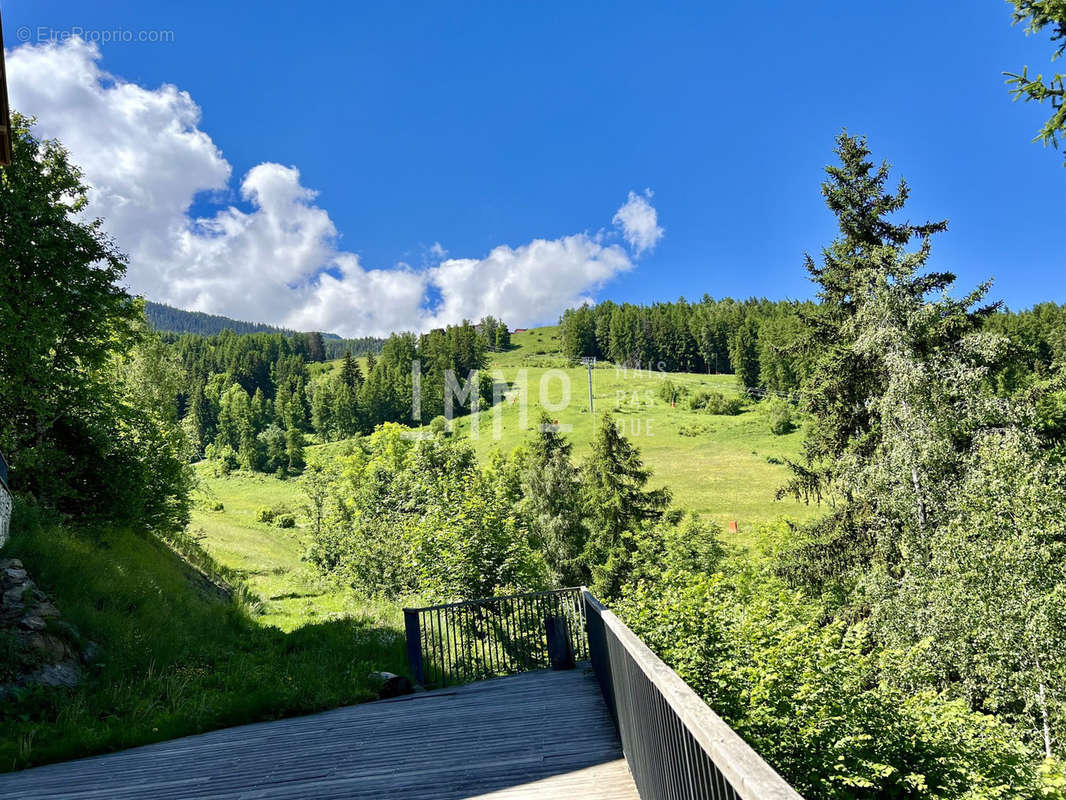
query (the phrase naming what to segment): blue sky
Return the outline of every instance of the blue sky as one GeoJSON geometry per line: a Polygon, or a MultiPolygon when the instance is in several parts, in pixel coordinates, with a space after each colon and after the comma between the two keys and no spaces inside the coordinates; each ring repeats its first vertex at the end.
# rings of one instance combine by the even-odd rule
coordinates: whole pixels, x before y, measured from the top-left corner
{"type": "MultiPolygon", "coordinates": [[[[148,90],[174,83],[203,111],[199,124],[232,168],[228,203],[249,210],[237,191],[243,175],[265,161],[294,167],[339,234],[339,248],[356,255],[363,268],[394,269],[399,261],[416,270],[435,264],[435,242],[453,258],[483,259],[495,248],[611,229],[611,217],[630,191],[648,189],[664,236],[642,254],[627,250],[632,265],[584,288],[591,297],[640,302],[703,295],[807,297],[813,292],[801,266],[804,250],[816,251],[834,236],[833,222],[819,195],[819,182],[840,128],[867,135],[876,156],[887,158],[913,187],[908,217],[948,217],[951,227],[935,246],[935,265],[958,272],[960,290],[994,276],[993,294],[1017,308],[1044,300],[1066,301],[1066,259],[1060,245],[1066,177],[1062,155],[1031,141],[1049,110],[1010,101],[1001,72],[1023,67],[1048,72],[1052,48],[1046,35],[1031,38],[1010,24],[1010,6],[1005,2],[680,4],[590,3],[219,3],[13,1],[4,4],[4,35],[9,51],[20,44],[19,28],[68,30],[170,30],[172,43],[101,43],[99,68],[148,90]]],[[[198,195],[192,215],[208,214],[226,192],[198,195]]]]}

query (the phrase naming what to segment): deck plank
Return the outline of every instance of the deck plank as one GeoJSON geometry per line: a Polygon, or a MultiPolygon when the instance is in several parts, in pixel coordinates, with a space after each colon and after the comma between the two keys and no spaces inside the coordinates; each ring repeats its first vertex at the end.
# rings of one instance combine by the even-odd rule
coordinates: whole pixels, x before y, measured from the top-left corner
{"type": "Polygon", "coordinates": [[[535,672],[311,715],[226,729],[101,756],[0,775],[0,797],[22,800],[119,800],[126,798],[218,798],[222,800],[375,799],[379,798],[513,800],[572,797],[635,800],[638,796],[596,681],[585,664],[574,670],[535,672]]]}

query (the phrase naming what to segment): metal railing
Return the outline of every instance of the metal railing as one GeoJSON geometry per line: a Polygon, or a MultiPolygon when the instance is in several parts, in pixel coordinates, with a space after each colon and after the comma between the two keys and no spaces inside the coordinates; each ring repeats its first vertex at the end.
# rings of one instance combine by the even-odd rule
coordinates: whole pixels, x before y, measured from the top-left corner
{"type": "Polygon", "coordinates": [[[666,664],[584,587],[482,599],[404,610],[408,652],[413,680],[425,686],[442,686],[550,667],[549,631],[564,621],[570,649],[576,661],[590,661],[612,719],[617,727],[628,766],[642,800],[804,800],[666,664]]]}
{"type": "Polygon", "coordinates": [[[574,658],[579,661],[588,659],[588,645],[580,587],[549,591],[488,598],[425,607],[404,609],[407,650],[413,681],[427,687],[439,687],[551,667],[548,627],[562,624],[574,658]]]}
{"type": "Polygon", "coordinates": [[[582,591],[591,661],[607,705],[617,725],[626,759],[642,800],[735,800],[803,800],[798,794],[669,667],[587,590],[582,591]]]}

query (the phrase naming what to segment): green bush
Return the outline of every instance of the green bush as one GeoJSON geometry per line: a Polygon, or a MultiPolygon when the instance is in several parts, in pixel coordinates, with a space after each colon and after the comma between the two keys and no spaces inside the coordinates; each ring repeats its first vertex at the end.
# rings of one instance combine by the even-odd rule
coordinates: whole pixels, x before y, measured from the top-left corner
{"type": "Polygon", "coordinates": [[[239,463],[236,451],[229,445],[216,446],[215,444],[209,444],[205,450],[205,458],[215,464],[216,474],[221,475],[227,475],[234,470],[239,469],[239,463]]]}
{"type": "Polygon", "coordinates": [[[439,415],[434,417],[429,424],[430,431],[435,435],[442,436],[447,434],[447,419],[443,416],[439,415]]]}
{"type": "Polygon", "coordinates": [[[294,527],[295,520],[292,525],[281,525],[280,518],[287,516],[293,516],[293,510],[288,506],[284,504],[276,504],[273,506],[262,506],[257,509],[254,521],[267,524],[275,524],[281,527],[294,527]]]}
{"type": "MultiPolygon", "coordinates": [[[[924,799],[1060,797],[1046,791],[1052,778],[1038,776],[1039,757],[1027,747],[1026,733],[988,714],[972,711],[963,700],[918,687],[924,658],[921,646],[904,652],[876,647],[865,622],[825,621],[825,607],[800,591],[788,587],[773,573],[776,560],[768,549],[701,567],[694,558],[669,558],[672,548],[658,535],[640,541],[634,556],[634,575],[615,608],[620,617],[775,768],[806,797],[836,800],[883,797],[924,799]]],[[[686,535],[678,543],[694,541],[686,535]]]]}
{"type": "Polygon", "coordinates": [[[276,516],[275,521],[275,525],[280,528],[295,528],[295,515],[291,513],[284,513],[276,516]]]}
{"type": "Polygon", "coordinates": [[[741,413],[744,409],[746,404],[745,399],[739,395],[727,397],[722,392],[701,390],[690,398],[689,405],[692,410],[702,410],[714,415],[721,415],[734,416],[741,413]]]}
{"type": "Polygon", "coordinates": [[[765,402],[771,433],[778,436],[790,433],[796,429],[792,416],[792,409],[786,401],[780,398],[771,398],[765,402]]]}
{"type": "Polygon", "coordinates": [[[688,388],[683,385],[676,384],[669,378],[664,378],[659,385],[657,392],[660,399],[669,404],[675,404],[688,394],[688,388]]]}
{"type": "Polygon", "coordinates": [[[269,524],[273,523],[277,514],[273,508],[264,506],[257,509],[255,517],[256,522],[269,524]]]}

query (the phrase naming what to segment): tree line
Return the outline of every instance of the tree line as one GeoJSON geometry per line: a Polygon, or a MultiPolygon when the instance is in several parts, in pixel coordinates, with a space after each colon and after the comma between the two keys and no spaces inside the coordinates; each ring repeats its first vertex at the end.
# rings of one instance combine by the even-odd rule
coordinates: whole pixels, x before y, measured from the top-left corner
{"type": "Polygon", "coordinates": [[[780,494],[822,504],[825,513],[812,523],[766,531],[754,556],[706,570],[650,566],[646,579],[631,581],[620,591],[619,613],[808,797],[904,796],[974,798],[1060,796],[1066,779],[1061,753],[1066,707],[1066,432],[1066,395],[1061,308],[1048,303],[1023,314],[1006,314],[986,300],[987,284],[955,298],[955,275],[928,269],[934,240],[946,222],[899,223],[909,193],[905,183],[890,185],[888,164],[874,162],[865,140],[841,134],[821,192],[839,221],[840,235],[806,268],[818,291],[818,312],[807,321],[819,346],[798,399],[809,420],[802,454],[780,494]],[[825,752],[837,754],[832,770],[826,770],[825,752]]]}
{"type": "Polygon", "coordinates": [[[304,465],[305,435],[313,434],[324,443],[370,432],[383,423],[419,419],[427,422],[450,411],[454,415],[468,414],[475,403],[492,403],[492,381],[483,375],[472,388],[467,383],[472,374],[485,367],[487,351],[510,344],[506,325],[490,317],[476,324],[466,322],[422,334],[398,333],[383,342],[380,353],[368,352],[363,367],[350,350],[344,352],[338,369],[326,362],[330,351],[320,334],[238,334],[228,331],[209,337],[185,335],[170,338],[171,349],[184,370],[185,382],[177,397],[179,417],[193,452],[217,462],[224,470],[242,468],[285,475],[300,473],[304,465]]]}
{"type": "MultiPolygon", "coordinates": [[[[623,366],[665,371],[735,374],[742,389],[784,394],[797,393],[815,374],[814,368],[827,342],[819,336],[826,307],[817,302],[717,299],[705,295],[699,302],[660,302],[645,306],[607,302],[565,310],[560,321],[564,352],[570,359],[593,357],[623,366]]],[[[1047,377],[1056,361],[1066,357],[1066,306],[1048,302],[1017,312],[998,307],[979,321],[985,329],[1004,335],[1011,341],[988,378],[1003,391],[1012,391],[1047,377]]]]}

